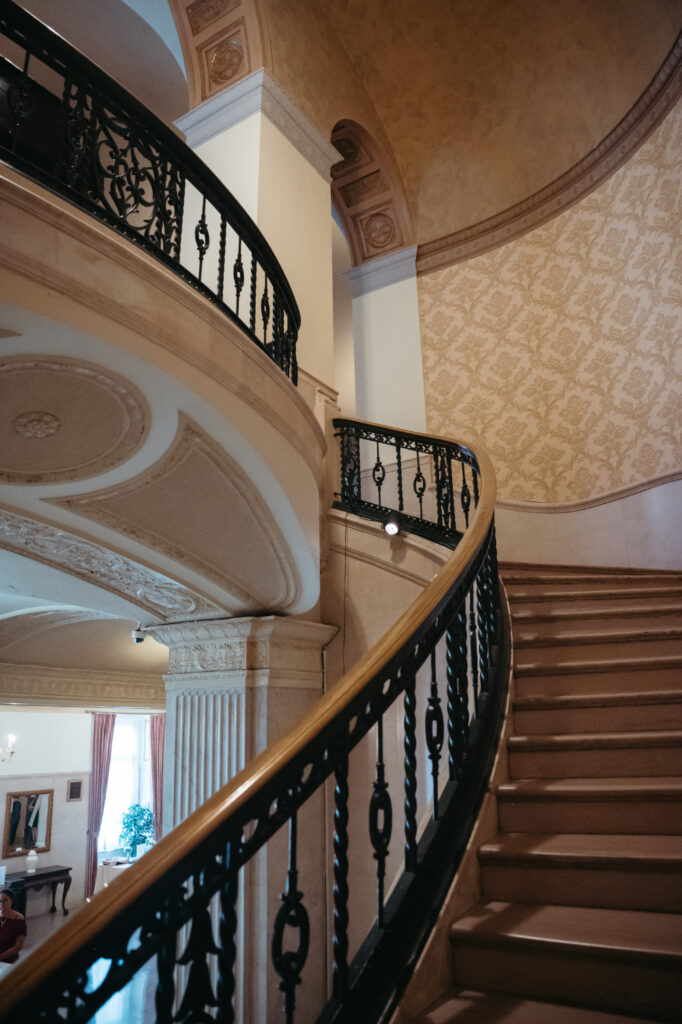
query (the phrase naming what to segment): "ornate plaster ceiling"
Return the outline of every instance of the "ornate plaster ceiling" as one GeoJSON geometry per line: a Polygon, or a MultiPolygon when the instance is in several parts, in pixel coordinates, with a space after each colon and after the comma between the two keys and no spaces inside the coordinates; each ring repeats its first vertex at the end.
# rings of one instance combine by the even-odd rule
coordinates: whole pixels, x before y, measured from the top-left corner
{"type": "Polygon", "coordinates": [[[143,442],[149,426],[149,410],[144,398],[135,386],[118,375],[83,361],[36,356],[11,356],[0,359],[0,481],[8,483],[36,484],[66,480],[75,480],[97,475],[127,460],[143,442]]]}

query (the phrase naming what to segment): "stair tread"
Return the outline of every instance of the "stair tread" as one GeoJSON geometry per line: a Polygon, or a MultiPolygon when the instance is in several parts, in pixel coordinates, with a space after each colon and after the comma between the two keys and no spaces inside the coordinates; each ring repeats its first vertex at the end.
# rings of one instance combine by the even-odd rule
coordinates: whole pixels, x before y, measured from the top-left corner
{"type": "Polygon", "coordinates": [[[560,798],[599,800],[605,796],[610,797],[618,796],[622,799],[644,799],[665,798],[669,796],[682,796],[682,778],[678,776],[642,777],[563,778],[559,779],[536,779],[514,780],[500,784],[497,788],[498,798],[509,799],[530,796],[537,798],[555,799],[560,798]]]}
{"type": "Polygon", "coordinates": [[[654,957],[682,963],[682,915],[647,911],[615,910],[602,908],[510,903],[499,901],[491,901],[478,904],[451,925],[451,938],[482,945],[498,945],[510,942],[532,945],[540,944],[557,948],[606,954],[613,953],[623,956],[654,957]]]}
{"type": "Polygon", "coordinates": [[[482,864],[522,863],[536,865],[540,862],[557,866],[587,866],[592,864],[606,868],[624,867],[648,869],[654,866],[676,868],[682,867],[682,836],[669,835],[595,834],[554,833],[550,834],[507,833],[499,835],[479,847],[479,858],[482,864]]]}
{"type": "Polygon", "coordinates": [[[560,623],[589,618],[598,620],[615,617],[627,619],[639,616],[663,616],[682,613],[682,601],[665,605],[642,605],[624,609],[599,608],[586,610],[573,608],[543,612],[538,612],[522,608],[515,609],[512,614],[512,619],[515,624],[548,623],[560,623]]]}
{"type": "Polygon", "coordinates": [[[631,643],[658,640],[671,640],[682,638],[682,627],[660,627],[653,626],[639,629],[628,628],[599,631],[573,630],[557,631],[549,635],[518,628],[514,633],[514,647],[573,645],[603,643],[631,643]]]}
{"type": "Polygon", "coordinates": [[[552,710],[607,707],[659,705],[682,703],[682,689],[652,691],[594,694],[566,694],[556,695],[546,694],[515,697],[512,703],[514,710],[552,710]]]}
{"type": "Polygon", "coordinates": [[[508,748],[510,752],[532,750],[565,750],[641,748],[659,748],[682,747],[682,731],[678,730],[653,731],[603,732],[522,736],[511,736],[508,740],[508,748]]]}
{"type": "Polygon", "coordinates": [[[507,1024],[656,1024],[653,1018],[624,1016],[620,1014],[523,998],[519,996],[465,989],[454,989],[439,999],[413,1020],[410,1024],[490,1024],[496,1022],[507,1024]]]}
{"type": "Polygon", "coordinates": [[[657,669],[678,668],[682,669],[682,655],[657,655],[649,657],[639,657],[635,658],[625,655],[621,658],[573,660],[564,660],[555,662],[550,665],[536,662],[516,662],[515,669],[515,674],[519,676],[552,675],[625,671],[653,670],[657,669]]]}

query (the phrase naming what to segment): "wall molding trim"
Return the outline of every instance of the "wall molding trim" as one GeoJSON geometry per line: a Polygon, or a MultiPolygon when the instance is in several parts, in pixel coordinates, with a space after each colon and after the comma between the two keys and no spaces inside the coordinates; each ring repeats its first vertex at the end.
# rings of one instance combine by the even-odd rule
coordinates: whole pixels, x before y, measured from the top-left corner
{"type": "Polygon", "coordinates": [[[326,181],[331,181],[330,167],[339,160],[338,151],[307,119],[284,91],[262,67],[176,120],[175,124],[186,136],[187,144],[193,149],[214,138],[255,113],[262,113],[272,122],[326,181]]]}
{"type": "Polygon", "coordinates": [[[349,283],[353,299],[361,296],[409,279],[416,276],[417,246],[410,246],[392,252],[352,268],[343,274],[349,283]]]}
{"type": "Polygon", "coordinates": [[[423,244],[418,247],[417,274],[426,274],[470,259],[522,236],[551,219],[592,192],[625,163],[662,121],[682,94],[682,31],[658,72],[637,102],[609,134],[586,156],[544,188],[500,213],[461,230],[423,244]]]}
{"type": "Polygon", "coordinates": [[[496,507],[509,510],[545,514],[551,514],[577,512],[624,499],[635,494],[678,481],[682,479],[682,469],[668,474],[606,493],[579,502],[559,504],[505,500],[501,499],[496,502],[496,507]]]}
{"type": "Polygon", "coordinates": [[[0,663],[0,678],[4,699],[24,704],[38,706],[56,704],[73,707],[119,707],[160,710],[165,709],[165,691],[161,674],[122,672],[10,663],[0,663]]]}

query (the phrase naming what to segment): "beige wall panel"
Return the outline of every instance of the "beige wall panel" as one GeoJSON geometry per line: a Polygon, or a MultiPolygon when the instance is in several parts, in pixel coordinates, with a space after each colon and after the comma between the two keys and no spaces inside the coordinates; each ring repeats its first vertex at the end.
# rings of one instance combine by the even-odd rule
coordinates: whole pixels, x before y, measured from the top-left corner
{"type": "Polygon", "coordinates": [[[500,498],[553,503],[587,499],[679,470],[681,441],[680,396],[682,377],[679,228],[682,203],[682,107],[680,103],[630,161],[581,203],[523,238],[474,260],[418,278],[428,430],[437,433],[480,437],[495,462],[500,498]]]}

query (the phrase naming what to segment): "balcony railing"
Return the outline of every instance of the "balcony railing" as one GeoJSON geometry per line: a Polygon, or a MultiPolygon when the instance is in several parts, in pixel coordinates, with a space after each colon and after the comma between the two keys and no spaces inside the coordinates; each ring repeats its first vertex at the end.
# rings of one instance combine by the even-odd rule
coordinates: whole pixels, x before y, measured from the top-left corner
{"type": "Polygon", "coordinates": [[[277,363],[293,382],[297,382],[296,344],[301,319],[295,299],[279,263],[260,231],[222,183],[181,140],[143,105],[84,56],[10,0],[0,0],[0,159],[109,225],[161,261],[216,305],[277,363]]]}
{"type": "MultiPolygon", "coordinates": [[[[473,498],[457,546],[437,576],[390,630],[293,730],[255,760],[126,872],[126,885],[105,890],[61,928],[58,942],[48,943],[17,965],[1,986],[0,1022],[73,1023],[86,1021],[147,962],[154,959],[158,978],[155,1006],[157,1024],[216,1020],[228,1024],[239,1018],[234,998],[239,981],[240,906],[250,889],[243,870],[282,828],[288,831],[288,858],[280,863],[282,895],[268,913],[273,963],[281,996],[281,1021],[311,1020],[296,1013],[296,990],[305,973],[311,933],[305,893],[313,883],[299,857],[308,837],[298,835],[300,814],[327,782],[333,787],[329,842],[333,913],[333,978],[329,1001],[319,1017],[320,1023],[386,1020],[434,921],[461,858],[487,785],[498,738],[508,672],[507,630],[499,602],[494,523],[495,479],[488,457],[464,445],[402,433],[393,435],[392,444],[447,446],[455,464],[465,464],[473,498]],[[359,807],[375,873],[374,918],[355,957],[349,955],[349,913],[356,908],[350,862],[359,859],[349,818],[359,807]],[[369,776],[350,761],[362,744],[362,769],[370,758],[369,776]],[[399,861],[398,872],[386,872],[390,857],[399,861]],[[401,822],[402,840],[393,832],[393,821],[401,822]]],[[[381,432],[383,442],[392,442],[388,429],[343,420],[343,435],[381,432]]],[[[442,534],[447,547],[453,546],[450,522],[442,534]]],[[[421,472],[429,468],[419,447],[421,472]]],[[[354,511],[363,514],[360,497],[354,511]]]]}

